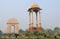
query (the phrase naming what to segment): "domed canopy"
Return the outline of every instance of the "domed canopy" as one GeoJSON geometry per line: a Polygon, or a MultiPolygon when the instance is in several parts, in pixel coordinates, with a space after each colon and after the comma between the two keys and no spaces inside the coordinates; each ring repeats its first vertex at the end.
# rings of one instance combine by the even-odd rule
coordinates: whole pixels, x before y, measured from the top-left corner
{"type": "Polygon", "coordinates": [[[28,12],[30,12],[34,11],[36,13],[41,10],[43,10],[36,4],[34,2],[28,10],[28,12]]]}
{"type": "Polygon", "coordinates": [[[36,4],[34,2],[31,6],[31,8],[40,7],[36,4]]]}
{"type": "Polygon", "coordinates": [[[18,20],[15,18],[10,18],[7,23],[18,23],[18,20]]]}

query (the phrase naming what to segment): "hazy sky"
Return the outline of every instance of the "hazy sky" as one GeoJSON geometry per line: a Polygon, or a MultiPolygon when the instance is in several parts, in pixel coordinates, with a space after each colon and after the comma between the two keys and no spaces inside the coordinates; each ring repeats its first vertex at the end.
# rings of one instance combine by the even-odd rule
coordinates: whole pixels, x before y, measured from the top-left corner
{"type": "Polygon", "coordinates": [[[49,28],[53,29],[55,27],[60,27],[60,0],[0,0],[0,30],[3,30],[1,31],[6,32],[7,24],[6,24],[9,18],[17,18],[17,19],[19,22],[19,29],[24,29],[24,30],[28,28],[28,12],[27,11],[29,7],[30,7],[32,3],[34,3],[38,4],[41,9],[42,7],[41,14],[41,18],[42,22],[41,20],[42,24],[42,27],[45,28],[49,28]]]}

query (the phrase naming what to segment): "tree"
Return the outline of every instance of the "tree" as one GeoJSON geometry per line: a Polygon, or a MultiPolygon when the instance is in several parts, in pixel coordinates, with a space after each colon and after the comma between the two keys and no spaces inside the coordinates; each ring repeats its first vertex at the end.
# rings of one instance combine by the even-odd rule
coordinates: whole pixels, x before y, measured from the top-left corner
{"type": "Polygon", "coordinates": [[[19,32],[20,33],[24,32],[24,30],[20,29],[19,32]]]}
{"type": "Polygon", "coordinates": [[[54,29],[55,31],[60,30],[60,28],[59,27],[55,27],[54,29]]]}
{"type": "Polygon", "coordinates": [[[34,36],[38,37],[36,38],[39,39],[40,35],[40,33],[39,32],[35,30],[36,31],[33,31],[34,36]]]}
{"type": "Polygon", "coordinates": [[[0,37],[1,37],[3,33],[0,29],[0,37]]]}
{"type": "Polygon", "coordinates": [[[55,35],[56,35],[60,34],[60,28],[59,27],[55,27],[54,29],[55,35]]]}
{"type": "Polygon", "coordinates": [[[46,29],[45,32],[45,37],[50,38],[51,34],[50,36],[50,31],[49,30],[51,29],[46,29]]]}
{"type": "Polygon", "coordinates": [[[52,29],[48,29],[48,33],[51,35],[54,35],[54,31],[52,29]]]}
{"type": "Polygon", "coordinates": [[[28,31],[26,33],[25,31],[25,35],[29,38],[27,39],[31,39],[30,38],[32,35],[32,33],[28,31]]]}

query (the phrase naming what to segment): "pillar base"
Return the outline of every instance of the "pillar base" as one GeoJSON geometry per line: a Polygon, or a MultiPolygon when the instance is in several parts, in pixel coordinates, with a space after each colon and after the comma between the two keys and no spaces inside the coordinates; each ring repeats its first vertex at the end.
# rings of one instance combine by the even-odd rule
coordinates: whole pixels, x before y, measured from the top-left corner
{"type": "Polygon", "coordinates": [[[33,27],[29,27],[29,32],[32,32],[33,31],[33,27]]]}
{"type": "Polygon", "coordinates": [[[38,31],[42,31],[42,27],[37,27],[36,30],[38,31]]]}

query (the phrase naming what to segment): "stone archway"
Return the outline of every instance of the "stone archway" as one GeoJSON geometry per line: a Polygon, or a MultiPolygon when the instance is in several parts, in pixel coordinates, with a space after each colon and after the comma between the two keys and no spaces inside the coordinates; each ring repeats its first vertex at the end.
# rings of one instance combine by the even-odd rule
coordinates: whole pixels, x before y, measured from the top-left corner
{"type": "Polygon", "coordinates": [[[11,28],[13,25],[14,29],[14,33],[17,34],[18,34],[18,24],[19,24],[17,19],[13,18],[10,18],[7,23],[7,33],[11,34],[9,33],[11,33],[11,28]]]}

